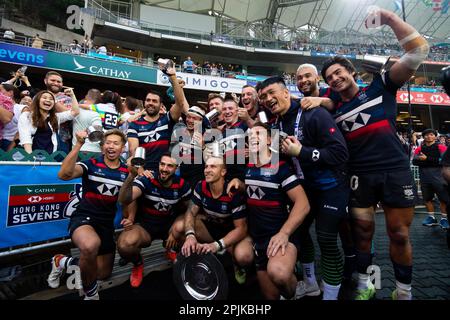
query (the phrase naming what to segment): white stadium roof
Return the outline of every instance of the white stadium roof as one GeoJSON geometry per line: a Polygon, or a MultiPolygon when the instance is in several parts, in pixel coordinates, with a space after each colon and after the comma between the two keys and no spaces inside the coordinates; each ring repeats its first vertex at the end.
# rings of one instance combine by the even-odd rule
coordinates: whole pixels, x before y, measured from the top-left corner
{"type": "MultiPolygon", "coordinates": [[[[296,1],[292,0],[144,0],[144,4],[178,10],[227,17],[247,24],[260,22],[284,26],[291,29],[305,28],[309,27],[331,32],[339,31],[356,32],[364,34],[380,34],[380,30],[367,30],[363,23],[368,7],[374,5],[396,12],[402,18],[401,0],[300,0],[296,1]]],[[[450,5],[450,0],[404,0],[407,23],[411,24],[423,34],[436,40],[444,40],[448,42],[450,35],[450,9],[446,12],[445,7],[450,5]]]]}

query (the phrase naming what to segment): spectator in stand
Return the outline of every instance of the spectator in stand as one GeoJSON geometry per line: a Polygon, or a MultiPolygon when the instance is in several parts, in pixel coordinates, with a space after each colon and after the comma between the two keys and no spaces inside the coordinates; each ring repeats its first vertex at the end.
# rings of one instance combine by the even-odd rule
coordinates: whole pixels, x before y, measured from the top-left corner
{"type": "Polygon", "coordinates": [[[127,97],[123,99],[123,113],[121,119],[123,121],[123,125],[121,126],[121,130],[126,133],[128,129],[128,124],[138,119],[145,114],[138,108],[139,104],[139,100],[130,96],[127,96],[127,97]]]}
{"type": "Polygon", "coordinates": [[[14,109],[14,89],[17,90],[14,86],[7,84],[2,84],[0,87],[0,148],[5,151],[6,151],[9,146],[10,142],[4,136],[5,132],[4,131],[5,125],[9,124],[12,120],[14,115],[13,113],[14,109]]]}
{"type": "Polygon", "coordinates": [[[427,209],[428,215],[421,223],[425,226],[432,226],[439,225],[434,215],[433,197],[436,194],[440,202],[441,218],[439,224],[442,229],[448,229],[449,225],[447,217],[447,205],[449,202],[449,197],[447,193],[447,185],[442,176],[441,171],[442,167],[441,162],[442,157],[447,148],[436,141],[437,132],[432,129],[425,129],[422,134],[424,138],[424,143],[415,150],[413,164],[419,166],[420,181],[422,190],[422,195],[427,209]]]}
{"type": "Polygon", "coordinates": [[[183,62],[183,72],[189,73],[193,73],[195,67],[193,61],[192,61],[190,56],[188,56],[186,61],[183,62]]]}
{"type": "Polygon", "coordinates": [[[73,54],[81,54],[81,49],[82,49],[78,41],[79,40],[74,39],[72,43],[69,46],[70,52],[73,54]]]}
{"type": "Polygon", "coordinates": [[[5,82],[12,85],[13,85],[18,88],[21,92],[27,91],[27,94],[31,96],[32,98],[36,92],[36,90],[32,87],[30,82],[27,76],[22,72],[20,67],[20,69],[19,70],[15,72],[13,77],[9,80],[5,82]]]}
{"type": "Polygon", "coordinates": [[[72,89],[66,89],[65,94],[70,95],[73,101],[72,110],[58,113],[56,111],[56,99],[52,92],[45,90],[36,94],[31,106],[31,112],[23,112],[20,116],[18,126],[20,141],[20,145],[22,145],[27,153],[31,153],[35,150],[44,150],[50,154],[56,151],[58,146],[57,133],[61,123],[71,120],[79,114],[78,102],[72,89]]]}
{"type": "Polygon", "coordinates": [[[106,55],[108,54],[107,49],[105,45],[100,46],[97,50],[97,53],[102,55],[106,55]]]}
{"type": "Polygon", "coordinates": [[[102,93],[101,103],[94,104],[88,105],[85,104],[81,105],[81,109],[90,110],[97,112],[100,116],[104,130],[107,130],[119,128],[121,121],[121,116],[123,108],[121,98],[117,92],[113,92],[109,90],[107,90],[102,93]]]}
{"type": "Polygon", "coordinates": [[[43,44],[43,40],[39,37],[39,34],[35,34],[37,35],[33,38],[32,47],[35,48],[40,49],[42,48],[44,43],[43,44]]]}
{"type": "Polygon", "coordinates": [[[6,92],[9,88],[9,95],[13,94],[12,97],[15,103],[13,107],[13,113],[14,115],[11,121],[4,126],[2,145],[3,150],[8,151],[14,148],[18,145],[18,141],[19,137],[18,132],[18,123],[21,113],[25,111],[30,111],[29,107],[32,101],[31,97],[27,96],[21,99],[20,103],[16,103],[19,97],[17,88],[11,85],[4,84],[1,86],[6,92]]]}
{"type": "Polygon", "coordinates": [[[15,34],[11,27],[10,29],[6,30],[4,33],[3,37],[6,42],[12,42],[9,40],[14,40],[15,38],[15,34]]]}
{"type": "MultiPolygon", "coordinates": [[[[77,132],[84,131],[91,126],[102,126],[102,122],[98,113],[91,110],[86,110],[80,107],[80,112],[78,116],[73,120],[73,132],[72,145],[74,148],[78,141],[76,135],[77,132]]],[[[96,89],[90,89],[87,93],[80,106],[85,105],[90,106],[99,103],[101,100],[101,92],[96,89]]],[[[101,152],[101,148],[99,143],[93,143],[87,138],[84,143],[79,152],[99,153],[101,152]]]]}
{"type": "Polygon", "coordinates": [[[218,69],[216,65],[217,64],[212,64],[211,69],[211,76],[219,76],[218,69]]]}
{"type": "Polygon", "coordinates": [[[442,134],[440,135],[439,136],[439,143],[443,145],[444,146],[446,146],[446,135],[442,134]]]}

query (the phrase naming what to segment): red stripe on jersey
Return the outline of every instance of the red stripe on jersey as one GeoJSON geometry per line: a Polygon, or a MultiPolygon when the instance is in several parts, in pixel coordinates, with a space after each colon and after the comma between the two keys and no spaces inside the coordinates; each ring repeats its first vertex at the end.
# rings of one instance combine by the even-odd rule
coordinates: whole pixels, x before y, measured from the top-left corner
{"type": "Polygon", "coordinates": [[[202,183],[202,191],[205,196],[212,198],[212,195],[207,188],[206,180],[203,180],[202,183]]]}
{"type": "Polygon", "coordinates": [[[170,212],[166,211],[162,211],[151,208],[145,207],[141,209],[147,214],[154,215],[163,216],[170,215],[170,212]]]}
{"type": "Polygon", "coordinates": [[[277,207],[281,205],[279,201],[272,201],[260,200],[248,198],[247,200],[247,204],[250,205],[258,206],[263,207],[277,207]]]}
{"type": "Polygon", "coordinates": [[[167,146],[169,145],[169,141],[167,140],[159,140],[157,141],[151,142],[140,145],[140,146],[146,148],[144,149],[151,148],[152,148],[156,146],[163,146],[161,145],[167,146]]]}
{"type": "Polygon", "coordinates": [[[94,165],[100,168],[107,168],[107,166],[103,163],[97,163],[94,165]]]}
{"type": "Polygon", "coordinates": [[[227,202],[231,202],[232,200],[233,199],[228,196],[222,196],[216,200],[219,200],[217,201],[227,202]]]}
{"type": "Polygon", "coordinates": [[[154,179],[150,179],[150,182],[154,184],[156,186],[161,188],[162,187],[160,183],[159,184],[158,180],[154,179]]]}
{"type": "Polygon", "coordinates": [[[118,196],[111,196],[98,194],[91,192],[87,192],[85,195],[86,198],[93,199],[101,200],[107,202],[116,202],[118,198],[118,196]]]}
{"type": "Polygon", "coordinates": [[[329,86],[326,91],[322,96],[322,97],[327,98],[329,98],[331,93],[331,89],[329,86]]]}
{"type": "Polygon", "coordinates": [[[137,120],[132,123],[134,123],[138,125],[147,125],[151,123],[145,120],[140,121],[142,120],[137,120]]]}
{"type": "Polygon", "coordinates": [[[183,178],[180,178],[180,182],[178,183],[174,183],[168,188],[174,189],[178,189],[183,187],[184,183],[185,182],[183,178]]]}
{"type": "Polygon", "coordinates": [[[129,172],[127,168],[119,167],[119,169],[118,170],[122,172],[127,173],[129,172]]]}
{"type": "Polygon", "coordinates": [[[361,128],[347,134],[346,133],[346,138],[350,139],[354,139],[363,135],[377,130],[386,128],[390,128],[390,126],[389,121],[385,119],[361,128]]]}

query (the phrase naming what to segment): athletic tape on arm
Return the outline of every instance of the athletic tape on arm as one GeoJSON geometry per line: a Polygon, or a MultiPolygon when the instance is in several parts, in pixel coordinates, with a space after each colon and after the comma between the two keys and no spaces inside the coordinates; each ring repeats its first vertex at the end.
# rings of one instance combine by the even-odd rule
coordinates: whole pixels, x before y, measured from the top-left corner
{"type": "Polygon", "coordinates": [[[408,36],[398,42],[408,51],[400,58],[399,62],[406,66],[412,70],[417,70],[419,67],[427,57],[430,49],[428,44],[425,39],[422,38],[416,30],[408,36]]]}

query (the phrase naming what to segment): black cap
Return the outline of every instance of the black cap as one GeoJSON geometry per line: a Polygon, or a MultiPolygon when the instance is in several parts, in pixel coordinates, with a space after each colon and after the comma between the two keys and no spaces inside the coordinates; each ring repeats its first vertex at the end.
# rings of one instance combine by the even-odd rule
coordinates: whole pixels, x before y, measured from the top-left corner
{"type": "Polygon", "coordinates": [[[436,137],[437,135],[437,131],[433,129],[429,128],[427,129],[426,129],[422,132],[422,136],[425,137],[425,135],[430,134],[428,133],[433,133],[436,137]]]}

